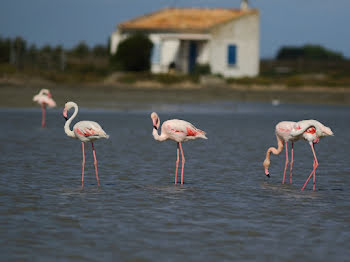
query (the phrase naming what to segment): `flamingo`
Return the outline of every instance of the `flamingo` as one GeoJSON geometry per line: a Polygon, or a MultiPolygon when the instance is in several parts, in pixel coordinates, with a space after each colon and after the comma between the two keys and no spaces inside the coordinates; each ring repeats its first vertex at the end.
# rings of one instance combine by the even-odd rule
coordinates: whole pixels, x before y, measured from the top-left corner
{"type": "Polygon", "coordinates": [[[70,125],[72,121],[78,113],[78,105],[73,102],[66,102],[63,112],[63,115],[66,120],[64,127],[65,133],[70,137],[78,139],[82,142],[82,153],[83,157],[82,164],[82,187],[84,187],[84,174],[85,158],[84,143],[91,142],[93,153],[97,184],[100,186],[97,167],[97,163],[94,145],[93,142],[101,138],[105,138],[108,139],[109,137],[98,123],[91,121],[79,121],[73,126],[73,130],[70,130],[70,125]],[[74,112],[72,116],[68,120],[67,113],[73,106],[74,112]]]}
{"type": "Polygon", "coordinates": [[[313,161],[313,169],[305,183],[301,189],[304,190],[312,175],[313,177],[313,191],[315,191],[315,173],[317,168],[319,164],[316,155],[314,146],[319,142],[322,137],[328,136],[332,136],[334,135],[330,128],[325,126],[317,120],[303,120],[296,123],[293,127],[291,134],[292,137],[303,139],[309,142],[313,155],[314,160],[313,161]]]}
{"type": "Polygon", "coordinates": [[[56,103],[52,98],[51,92],[47,89],[41,89],[39,93],[33,97],[33,101],[38,103],[42,108],[42,128],[46,127],[45,126],[45,114],[46,106],[51,107],[55,107],[56,105],[56,103]]]}
{"type": "Polygon", "coordinates": [[[270,177],[268,169],[270,165],[270,154],[272,153],[276,155],[280,154],[283,149],[283,141],[286,148],[286,158],[284,171],[282,183],[284,184],[285,180],[285,176],[289,160],[288,159],[288,153],[287,144],[289,141],[292,142],[291,158],[290,171],[290,183],[292,183],[292,174],[293,160],[294,142],[303,139],[309,141],[314,157],[313,170],[301,190],[304,190],[305,187],[312,175],[314,175],[314,181],[313,190],[315,190],[315,171],[318,165],[318,163],[314,149],[314,145],[319,142],[320,138],[326,136],[332,136],[333,134],[330,128],[326,127],[318,121],[314,120],[303,120],[298,122],[286,121],[282,121],[276,125],[276,135],[278,144],[278,148],[271,147],[267,150],[265,159],[263,165],[265,169],[265,175],[270,177]]]}
{"type": "Polygon", "coordinates": [[[181,151],[182,161],[181,181],[181,185],[183,185],[183,175],[185,160],[182,147],[182,142],[199,138],[207,139],[205,132],[201,130],[196,128],[195,126],[188,122],[183,120],[174,119],[165,121],[162,125],[161,130],[161,135],[158,134],[158,130],[160,126],[160,119],[156,112],[151,113],[151,118],[153,122],[153,135],[154,139],[160,141],[164,141],[169,139],[177,142],[177,155],[175,175],[175,184],[177,184],[177,177],[179,161],[179,147],[181,151]]]}
{"type": "Polygon", "coordinates": [[[290,183],[292,183],[292,173],[294,153],[294,142],[300,138],[298,138],[292,137],[290,134],[296,122],[288,121],[282,121],[277,124],[275,128],[275,132],[277,140],[278,145],[277,149],[273,147],[268,148],[265,159],[263,165],[265,169],[265,175],[269,177],[270,177],[269,171],[268,169],[270,165],[270,154],[272,153],[276,155],[280,154],[282,152],[284,144],[285,144],[286,157],[282,183],[283,185],[285,182],[285,178],[287,167],[289,162],[288,155],[288,142],[292,143],[291,155],[290,172],[290,183]]]}

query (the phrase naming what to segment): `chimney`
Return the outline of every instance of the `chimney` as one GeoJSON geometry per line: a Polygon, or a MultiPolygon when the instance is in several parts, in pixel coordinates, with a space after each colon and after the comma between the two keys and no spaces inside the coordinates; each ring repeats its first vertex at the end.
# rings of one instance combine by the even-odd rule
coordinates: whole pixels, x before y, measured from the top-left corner
{"type": "Polygon", "coordinates": [[[241,5],[241,10],[248,10],[249,9],[248,0],[242,0],[241,5]]]}

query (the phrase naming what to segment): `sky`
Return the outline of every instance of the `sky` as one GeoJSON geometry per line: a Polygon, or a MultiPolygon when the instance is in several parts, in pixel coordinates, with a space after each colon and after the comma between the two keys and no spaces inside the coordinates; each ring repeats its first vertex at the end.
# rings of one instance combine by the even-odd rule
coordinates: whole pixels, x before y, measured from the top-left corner
{"type": "MultiPolygon", "coordinates": [[[[0,37],[13,37],[20,36],[30,44],[35,44],[39,47],[48,44],[52,46],[61,45],[65,48],[70,48],[83,41],[90,46],[98,44],[106,44],[110,35],[115,29],[118,23],[166,7],[234,8],[239,8],[241,0],[96,0],[0,0],[0,37]]],[[[260,58],[271,58],[275,56],[280,47],[288,45],[319,44],[327,48],[343,53],[346,57],[350,58],[350,29],[346,26],[350,26],[350,0],[250,0],[249,3],[251,7],[260,9],[260,58]]]]}

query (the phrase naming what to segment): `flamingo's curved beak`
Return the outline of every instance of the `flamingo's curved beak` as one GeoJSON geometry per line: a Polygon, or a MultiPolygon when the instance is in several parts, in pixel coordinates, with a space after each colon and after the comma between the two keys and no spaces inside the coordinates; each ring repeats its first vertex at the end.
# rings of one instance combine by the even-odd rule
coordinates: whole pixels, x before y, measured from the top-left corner
{"type": "Polygon", "coordinates": [[[51,93],[48,93],[47,95],[50,99],[52,97],[51,93]]]}
{"type": "Polygon", "coordinates": [[[63,115],[66,121],[68,120],[67,114],[67,110],[65,109],[64,108],[63,115]]]}
{"type": "Polygon", "coordinates": [[[154,129],[158,130],[158,119],[156,118],[154,119],[153,120],[153,127],[154,129]]]}

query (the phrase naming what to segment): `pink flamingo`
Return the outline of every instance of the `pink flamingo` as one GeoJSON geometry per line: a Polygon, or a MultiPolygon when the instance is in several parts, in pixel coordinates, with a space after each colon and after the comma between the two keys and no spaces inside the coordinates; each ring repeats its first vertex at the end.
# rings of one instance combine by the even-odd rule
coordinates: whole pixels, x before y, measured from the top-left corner
{"type": "Polygon", "coordinates": [[[314,120],[303,120],[296,123],[293,127],[291,134],[292,137],[303,139],[309,142],[314,158],[313,163],[313,169],[305,183],[301,189],[303,191],[312,175],[313,177],[313,191],[315,191],[315,173],[317,168],[319,164],[316,155],[314,145],[318,143],[322,137],[328,136],[332,136],[334,135],[330,128],[325,126],[318,121],[314,120]]]}
{"type": "Polygon", "coordinates": [[[91,121],[79,121],[73,126],[73,130],[70,130],[70,125],[72,121],[76,116],[78,112],[78,107],[76,103],[72,102],[66,102],[63,112],[63,116],[65,117],[66,121],[64,128],[66,134],[70,137],[78,139],[82,142],[82,152],[83,156],[82,167],[82,187],[84,187],[84,173],[85,159],[84,142],[91,142],[93,153],[97,184],[100,186],[97,168],[97,163],[94,145],[93,142],[94,141],[101,138],[105,138],[108,139],[109,137],[101,127],[98,123],[91,121]],[[68,120],[67,114],[72,107],[75,109],[73,114],[68,120]]]}
{"type": "Polygon", "coordinates": [[[46,106],[51,107],[55,107],[56,105],[55,101],[52,98],[52,96],[49,90],[47,89],[41,89],[39,93],[33,97],[33,101],[38,103],[42,108],[42,128],[46,127],[45,126],[45,114],[46,106]]]}
{"type": "Polygon", "coordinates": [[[300,190],[304,190],[305,187],[313,174],[313,190],[315,190],[315,173],[318,163],[314,147],[314,145],[318,143],[320,139],[325,136],[332,136],[333,134],[330,128],[326,127],[321,123],[315,120],[301,120],[303,121],[295,122],[285,121],[281,122],[276,125],[276,135],[278,143],[278,149],[270,147],[267,151],[265,160],[263,164],[265,169],[265,175],[269,176],[269,172],[268,170],[270,163],[270,156],[271,152],[277,155],[282,151],[283,147],[283,142],[285,142],[286,148],[286,159],[284,172],[283,179],[283,184],[285,179],[285,175],[288,163],[288,157],[287,142],[290,141],[292,142],[292,151],[290,173],[290,183],[292,183],[292,176],[293,154],[293,142],[298,140],[303,139],[308,141],[311,147],[313,154],[314,159],[313,164],[313,169],[309,177],[306,181],[304,185],[300,190]]]}
{"type": "Polygon", "coordinates": [[[292,170],[293,166],[294,150],[294,141],[298,140],[299,138],[292,137],[290,134],[292,130],[294,125],[297,122],[287,121],[282,121],[277,124],[275,128],[275,132],[277,140],[278,145],[277,149],[273,147],[268,148],[265,159],[263,165],[265,169],[265,175],[269,177],[270,177],[270,175],[268,169],[270,165],[270,154],[272,153],[276,155],[280,154],[282,152],[283,148],[283,142],[285,145],[286,157],[282,183],[283,185],[285,182],[285,176],[287,168],[289,162],[288,155],[288,142],[290,141],[292,144],[291,154],[290,173],[290,183],[292,183],[292,170]]]}
{"type": "Polygon", "coordinates": [[[161,135],[158,134],[158,130],[160,126],[160,119],[157,114],[154,112],[150,115],[153,122],[153,135],[154,139],[160,141],[164,141],[169,139],[177,142],[177,155],[175,175],[175,184],[177,184],[177,178],[179,159],[179,147],[181,151],[182,161],[181,182],[181,186],[183,183],[183,175],[185,160],[181,143],[189,140],[193,140],[199,138],[207,139],[205,132],[197,128],[187,121],[175,119],[166,121],[162,124],[161,131],[161,135]]]}

